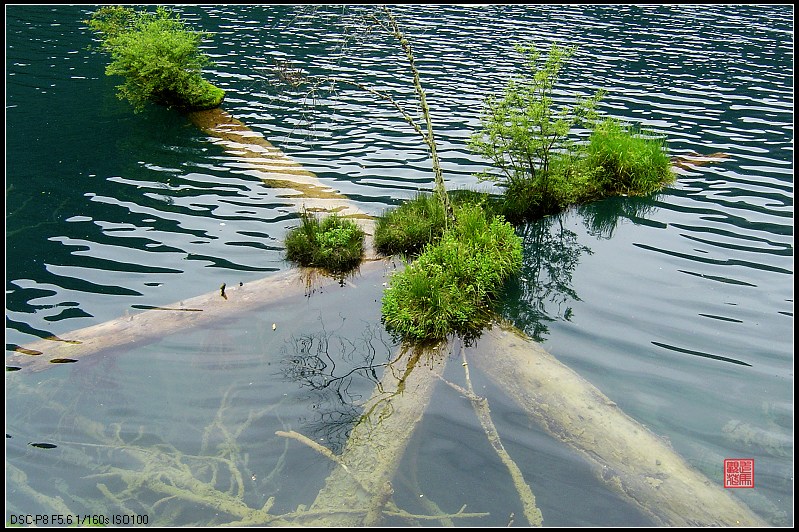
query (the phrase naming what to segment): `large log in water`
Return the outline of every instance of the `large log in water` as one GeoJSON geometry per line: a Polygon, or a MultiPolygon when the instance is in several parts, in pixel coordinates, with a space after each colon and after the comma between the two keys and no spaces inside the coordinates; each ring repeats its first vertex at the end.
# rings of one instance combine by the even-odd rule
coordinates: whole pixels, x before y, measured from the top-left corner
{"type": "Polygon", "coordinates": [[[766,526],[762,520],[727,491],[691,467],[663,440],[624,413],[606,396],[572,370],[561,363],[539,345],[515,329],[497,326],[483,334],[475,347],[469,348],[468,359],[509,395],[530,418],[554,437],[575,449],[593,465],[596,476],[662,526],[766,526]]]}
{"type": "MultiPolygon", "coordinates": [[[[68,362],[109,350],[130,347],[162,338],[171,334],[253,309],[312,288],[331,286],[339,280],[322,275],[314,269],[303,268],[290,270],[241,286],[226,287],[225,291],[216,291],[142,312],[128,314],[117,319],[68,333],[62,337],[52,337],[16,347],[16,353],[6,357],[6,368],[39,371],[54,366],[53,362],[68,362]]],[[[364,244],[364,273],[380,266],[368,262],[380,261],[373,244],[374,220],[360,209],[348,198],[326,185],[314,174],[304,168],[258,134],[220,108],[188,113],[192,122],[240,160],[244,170],[258,176],[269,186],[282,189],[297,204],[298,210],[333,212],[353,219],[366,233],[364,244]]]]}
{"type": "Polygon", "coordinates": [[[382,512],[387,506],[393,492],[391,482],[417,425],[422,418],[449,358],[445,350],[434,353],[429,351],[405,349],[397,359],[388,365],[380,382],[365,405],[364,414],[351,432],[340,458],[340,463],[329,476],[309,510],[329,514],[315,522],[306,520],[303,525],[347,527],[373,526],[382,523],[382,512]],[[364,513],[335,513],[342,509],[366,509],[364,513]]]}
{"type": "Polygon", "coordinates": [[[281,190],[281,198],[294,202],[298,207],[313,211],[335,212],[341,215],[357,219],[371,219],[372,217],[359,208],[347,197],[324,183],[313,173],[304,168],[273,145],[261,135],[253,131],[244,124],[220,108],[190,113],[189,118],[199,128],[212,137],[212,141],[220,145],[229,153],[239,159],[241,168],[236,171],[259,177],[267,186],[281,190]]]}
{"type": "MultiPolygon", "coordinates": [[[[122,350],[146,344],[176,333],[216,322],[278,302],[284,299],[340,284],[340,279],[325,275],[312,268],[299,268],[286,271],[239,286],[226,287],[223,296],[221,289],[192,298],[125,316],[99,324],[70,332],[60,338],[42,339],[17,348],[16,352],[6,357],[6,368],[19,368],[23,371],[39,371],[53,367],[58,363],[72,361],[111,350],[122,350]]],[[[354,275],[380,271],[387,267],[386,260],[366,260],[354,275]]]]}

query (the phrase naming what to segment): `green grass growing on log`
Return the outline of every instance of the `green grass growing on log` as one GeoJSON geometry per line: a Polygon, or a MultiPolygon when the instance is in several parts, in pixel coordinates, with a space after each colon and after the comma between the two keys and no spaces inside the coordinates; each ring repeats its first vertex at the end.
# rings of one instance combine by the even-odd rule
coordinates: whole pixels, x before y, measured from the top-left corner
{"type": "Polygon", "coordinates": [[[301,224],[289,232],[285,241],[287,259],[305,266],[319,267],[332,273],[339,274],[349,272],[360,264],[363,251],[364,231],[354,222],[334,213],[321,219],[306,210],[300,214],[301,224]]]}
{"type": "Polygon", "coordinates": [[[521,240],[516,234],[514,228],[500,216],[491,216],[479,205],[467,204],[455,207],[456,221],[438,240],[427,245],[419,257],[400,272],[392,275],[382,301],[383,322],[388,330],[405,341],[426,342],[441,340],[454,333],[468,340],[478,336],[484,327],[491,323],[493,303],[505,280],[521,268],[521,240]]]}

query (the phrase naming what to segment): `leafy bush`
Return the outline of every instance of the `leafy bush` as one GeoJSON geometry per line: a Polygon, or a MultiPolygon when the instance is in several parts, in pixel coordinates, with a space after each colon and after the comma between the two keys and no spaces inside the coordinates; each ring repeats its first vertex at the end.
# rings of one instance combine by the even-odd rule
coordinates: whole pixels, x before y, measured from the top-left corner
{"type": "Polygon", "coordinates": [[[470,149],[493,163],[495,173],[485,172],[477,177],[493,181],[506,190],[498,210],[508,221],[517,224],[561,211],[569,205],[582,204],[613,195],[644,195],[657,190],[674,179],[664,139],[645,135],[639,130],[610,118],[600,120],[595,108],[605,93],[601,90],[587,100],[578,98],[573,106],[554,107],[554,87],[562,67],[574,53],[575,47],[564,49],[553,45],[545,59],[531,46],[525,47],[517,46],[517,50],[527,54],[528,73],[510,80],[501,98],[488,97],[481,123],[483,128],[470,139],[470,149]],[[579,124],[591,132],[588,142],[581,144],[569,136],[571,127],[579,124]]]}
{"type": "Polygon", "coordinates": [[[321,220],[308,211],[301,213],[301,225],[288,233],[285,242],[287,253],[287,259],[298,263],[303,266],[312,266],[322,268],[333,273],[344,273],[350,271],[360,263],[363,250],[364,231],[355,223],[333,213],[321,220]]]}
{"type": "Polygon", "coordinates": [[[596,119],[596,106],[605,93],[599,90],[591,98],[576,98],[573,105],[556,108],[554,97],[555,86],[564,65],[576,51],[576,47],[562,48],[553,44],[545,58],[532,45],[515,47],[518,52],[525,55],[528,73],[510,79],[501,98],[487,97],[481,121],[481,130],[470,137],[469,145],[473,152],[482,156],[492,163],[499,174],[486,172],[479,174],[480,178],[492,181],[505,188],[523,191],[528,200],[535,202],[535,210],[547,213],[559,209],[559,189],[552,180],[559,175],[551,167],[562,164],[562,159],[570,154],[573,148],[569,135],[572,127],[579,124],[592,124],[596,119]]]}
{"type": "Polygon", "coordinates": [[[110,54],[112,59],[106,70],[107,75],[120,75],[126,79],[118,88],[118,96],[129,101],[137,112],[142,110],[148,101],[189,110],[196,110],[218,107],[224,98],[225,92],[202,78],[201,70],[211,62],[208,56],[200,51],[200,44],[209,35],[205,32],[193,31],[180,19],[180,15],[160,6],[154,13],[135,11],[131,8],[118,6],[99,8],[86,23],[101,38],[101,47],[110,54]]]}
{"type": "Polygon", "coordinates": [[[489,218],[479,204],[455,207],[456,219],[454,226],[445,231],[440,240],[425,247],[421,255],[403,271],[392,276],[382,301],[383,322],[388,330],[404,340],[420,342],[441,340],[456,332],[468,340],[477,336],[490,321],[492,314],[492,305],[504,281],[521,267],[521,241],[511,225],[498,216],[489,218]]]}

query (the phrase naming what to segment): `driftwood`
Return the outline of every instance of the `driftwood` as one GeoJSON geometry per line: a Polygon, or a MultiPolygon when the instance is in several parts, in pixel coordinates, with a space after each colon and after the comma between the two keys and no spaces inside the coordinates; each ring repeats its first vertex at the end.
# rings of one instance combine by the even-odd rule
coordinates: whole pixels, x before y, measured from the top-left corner
{"type": "Polygon", "coordinates": [[[727,159],[729,158],[729,154],[722,152],[716,152],[711,154],[703,155],[696,152],[690,152],[690,153],[674,157],[672,160],[672,164],[675,168],[684,169],[690,169],[693,167],[707,165],[711,163],[727,159]]]}
{"type": "Polygon", "coordinates": [[[522,472],[506,450],[500,439],[499,433],[491,417],[487,398],[476,395],[472,384],[465,352],[465,346],[461,345],[460,349],[467,387],[463,388],[446,380],[445,383],[456,390],[471,402],[476,415],[483,429],[490,444],[508,470],[521,502],[524,516],[531,526],[542,526],[543,518],[540,510],[537,506],[534,494],[524,478],[522,472]]]}
{"type": "Polygon", "coordinates": [[[201,130],[211,136],[211,140],[239,159],[242,167],[236,172],[257,176],[268,186],[281,190],[281,198],[295,203],[298,208],[310,211],[332,212],[357,220],[370,221],[374,218],[358,207],[347,197],[324,183],[313,173],[307,170],[270,143],[267,139],[255,132],[220,108],[190,113],[189,118],[201,130]]]}

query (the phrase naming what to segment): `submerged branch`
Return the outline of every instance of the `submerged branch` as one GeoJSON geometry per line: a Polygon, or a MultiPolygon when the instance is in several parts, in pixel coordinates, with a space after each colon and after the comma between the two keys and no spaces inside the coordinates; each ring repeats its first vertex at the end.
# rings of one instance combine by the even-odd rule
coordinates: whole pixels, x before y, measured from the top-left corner
{"type": "Polygon", "coordinates": [[[461,346],[461,353],[467,386],[466,389],[442,378],[442,381],[469,399],[489,442],[509,472],[523,507],[524,514],[530,525],[538,527],[542,526],[542,512],[537,508],[534,494],[524,479],[521,470],[505,449],[491,417],[487,399],[476,395],[472,386],[465,350],[461,346]]]}
{"type": "Polygon", "coordinates": [[[326,447],[297,432],[291,430],[289,431],[276,431],[275,434],[281,437],[294,439],[304,444],[342,467],[345,471],[349,471],[348,467],[341,458],[326,447]]]}

